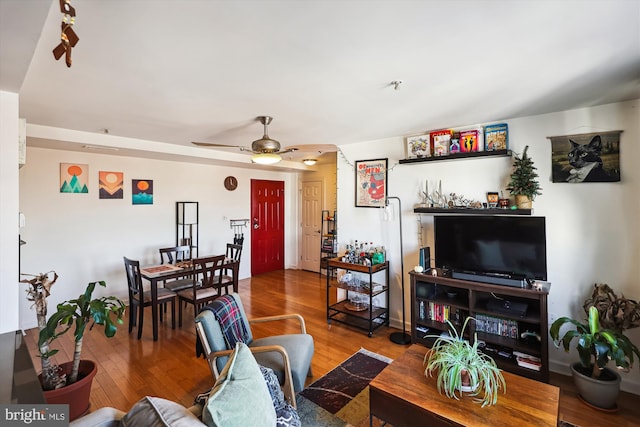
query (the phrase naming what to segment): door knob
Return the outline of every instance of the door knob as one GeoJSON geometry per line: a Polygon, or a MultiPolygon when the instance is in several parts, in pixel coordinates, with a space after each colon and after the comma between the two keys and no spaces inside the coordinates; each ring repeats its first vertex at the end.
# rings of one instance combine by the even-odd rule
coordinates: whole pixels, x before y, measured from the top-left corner
{"type": "Polygon", "coordinates": [[[255,229],[259,229],[260,227],[258,221],[258,219],[257,218],[253,218],[253,228],[255,229]]]}

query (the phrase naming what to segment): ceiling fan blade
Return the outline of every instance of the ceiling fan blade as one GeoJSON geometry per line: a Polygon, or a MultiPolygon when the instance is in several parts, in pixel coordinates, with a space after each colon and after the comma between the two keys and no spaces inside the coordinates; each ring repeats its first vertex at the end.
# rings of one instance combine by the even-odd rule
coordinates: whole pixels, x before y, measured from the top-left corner
{"type": "Polygon", "coordinates": [[[241,152],[242,151],[253,151],[248,147],[241,146],[235,145],[229,145],[225,144],[213,143],[200,142],[192,141],[192,144],[199,146],[208,147],[216,147],[235,148],[239,148],[241,152]]]}
{"type": "Polygon", "coordinates": [[[307,152],[309,153],[314,152],[322,154],[323,153],[336,152],[338,147],[334,144],[302,144],[300,145],[294,145],[286,147],[286,149],[294,149],[298,150],[302,152],[307,152]]]}
{"type": "Polygon", "coordinates": [[[298,151],[298,148],[294,147],[293,147],[280,151],[279,151],[275,154],[283,154],[298,151]]]}

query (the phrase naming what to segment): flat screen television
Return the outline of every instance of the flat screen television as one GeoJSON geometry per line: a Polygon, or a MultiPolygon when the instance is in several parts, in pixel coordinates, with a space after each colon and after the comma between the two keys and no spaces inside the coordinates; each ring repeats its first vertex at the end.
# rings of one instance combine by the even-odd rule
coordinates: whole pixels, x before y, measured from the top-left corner
{"type": "Polygon", "coordinates": [[[435,266],[452,272],[482,276],[511,278],[525,280],[547,280],[546,249],[546,229],[544,217],[517,216],[447,215],[434,217],[435,266]]]}

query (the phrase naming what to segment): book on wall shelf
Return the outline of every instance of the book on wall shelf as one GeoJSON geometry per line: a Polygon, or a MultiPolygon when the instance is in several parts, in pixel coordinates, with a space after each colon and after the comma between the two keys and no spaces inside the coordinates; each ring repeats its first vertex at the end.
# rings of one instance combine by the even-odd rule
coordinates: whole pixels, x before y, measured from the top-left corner
{"type": "Polygon", "coordinates": [[[414,135],[406,137],[407,153],[407,158],[414,158],[431,157],[432,153],[432,144],[430,140],[430,136],[427,132],[427,134],[418,135],[414,135]]]}
{"type": "Polygon", "coordinates": [[[445,156],[449,154],[450,146],[450,142],[452,135],[452,130],[447,129],[430,132],[430,136],[431,146],[433,150],[433,157],[445,156]]]}
{"type": "Polygon", "coordinates": [[[508,148],[508,126],[505,122],[500,124],[487,125],[484,132],[485,136],[485,150],[488,151],[502,150],[508,148]]]}
{"type": "Polygon", "coordinates": [[[460,131],[460,151],[464,153],[469,152],[476,152],[481,151],[479,145],[479,133],[477,129],[470,130],[460,131]]]}

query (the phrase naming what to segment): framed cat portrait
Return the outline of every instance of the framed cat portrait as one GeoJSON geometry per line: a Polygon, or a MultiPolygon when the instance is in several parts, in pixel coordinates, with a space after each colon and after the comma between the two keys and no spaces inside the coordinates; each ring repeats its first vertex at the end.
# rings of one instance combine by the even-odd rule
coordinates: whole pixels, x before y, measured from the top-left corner
{"type": "Polygon", "coordinates": [[[622,131],[603,132],[549,137],[552,145],[552,182],[558,183],[620,182],[620,135],[622,131]]]}

